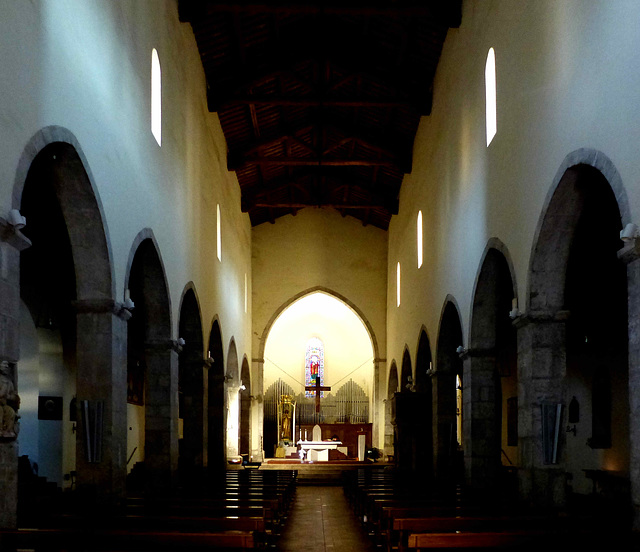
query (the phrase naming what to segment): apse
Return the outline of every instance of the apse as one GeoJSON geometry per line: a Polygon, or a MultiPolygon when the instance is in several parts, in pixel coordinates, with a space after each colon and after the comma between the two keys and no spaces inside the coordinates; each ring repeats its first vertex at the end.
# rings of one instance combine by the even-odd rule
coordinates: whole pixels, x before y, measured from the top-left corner
{"type": "Polygon", "coordinates": [[[333,387],[327,394],[334,394],[346,383],[351,380],[363,389],[367,396],[371,397],[374,352],[370,336],[363,322],[351,308],[343,302],[326,293],[316,292],[302,298],[290,305],[275,321],[268,335],[265,350],[264,387],[265,391],[279,379],[292,388],[295,394],[303,393],[307,378],[305,372],[307,351],[313,337],[323,344],[323,372],[322,385],[333,387]]]}

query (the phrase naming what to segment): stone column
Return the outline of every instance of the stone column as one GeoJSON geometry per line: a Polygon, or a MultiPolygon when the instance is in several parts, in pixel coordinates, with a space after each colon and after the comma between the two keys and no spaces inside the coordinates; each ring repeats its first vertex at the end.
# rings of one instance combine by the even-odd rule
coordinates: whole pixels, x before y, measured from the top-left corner
{"type": "Polygon", "coordinates": [[[208,365],[202,358],[198,360],[184,361],[182,387],[184,412],[183,413],[183,422],[184,426],[181,453],[181,462],[186,471],[195,468],[197,472],[204,467],[205,449],[205,438],[207,426],[207,410],[205,406],[205,394],[208,365]]]}
{"type": "Polygon", "coordinates": [[[98,506],[117,506],[125,496],[127,437],[127,364],[126,359],[127,321],[131,314],[119,304],[110,299],[78,301],[74,302],[77,320],[77,388],[78,419],[76,465],[78,490],[95,500],[98,506]],[[96,429],[101,437],[100,455],[89,457],[86,437],[88,428],[82,414],[84,401],[88,401],[89,408],[93,414],[100,402],[102,406],[102,428],[96,429]]]}
{"type": "Polygon", "coordinates": [[[629,378],[629,437],[631,494],[633,513],[633,527],[635,531],[640,531],[640,391],[640,339],[640,240],[634,240],[619,251],[618,256],[627,266],[628,310],[628,356],[629,378]]]}
{"type": "Polygon", "coordinates": [[[471,488],[481,490],[495,488],[498,483],[499,475],[501,440],[501,426],[497,423],[501,418],[496,394],[497,384],[495,349],[476,349],[468,349],[463,355],[463,430],[465,481],[471,488]]]}
{"type": "Polygon", "coordinates": [[[179,347],[175,341],[162,339],[145,343],[146,374],[145,379],[145,467],[147,478],[147,491],[152,494],[171,494],[177,485],[176,476],[178,461],[178,357],[179,347]]]}
{"type": "Polygon", "coordinates": [[[515,320],[518,333],[518,427],[521,467],[519,471],[519,491],[520,497],[534,506],[553,507],[562,507],[566,501],[566,489],[565,472],[561,466],[565,448],[566,434],[561,430],[559,435],[557,464],[546,463],[542,437],[542,407],[543,403],[564,404],[565,396],[566,352],[566,330],[565,326],[568,315],[568,311],[548,312],[534,311],[515,320]]]}
{"type": "Polygon", "coordinates": [[[381,387],[380,376],[381,371],[380,366],[386,366],[386,359],[375,358],[373,368],[373,379],[372,398],[371,403],[373,412],[371,416],[372,424],[372,446],[379,448],[384,447],[385,443],[380,444],[380,435],[381,427],[384,427],[384,420],[381,421],[381,414],[384,403],[380,391],[381,387]]]}
{"type": "MultiPolygon", "coordinates": [[[[251,387],[252,393],[252,406],[251,431],[252,439],[250,456],[252,456],[254,461],[259,462],[264,461],[263,430],[264,432],[264,409],[263,400],[264,358],[254,358],[252,361],[252,368],[253,374],[251,387]]],[[[296,425],[298,424],[296,419],[296,425]]]]}
{"type": "MultiPolygon", "coordinates": [[[[5,360],[9,362],[12,369],[14,387],[19,394],[19,383],[17,379],[17,364],[19,357],[20,327],[20,290],[19,286],[20,278],[20,252],[30,246],[31,242],[18,230],[13,226],[9,225],[5,219],[0,218],[0,361],[5,360]]],[[[15,439],[0,441],[0,528],[13,528],[17,527],[18,448],[17,443],[15,439]]]]}
{"type": "Polygon", "coordinates": [[[437,369],[432,376],[433,404],[434,419],[433,424],[434,464],[435,479],[438,485],[448,488],[454,483],[456,450],[456,408],[455,385],[455,373],[451,370],[437,369]]]}

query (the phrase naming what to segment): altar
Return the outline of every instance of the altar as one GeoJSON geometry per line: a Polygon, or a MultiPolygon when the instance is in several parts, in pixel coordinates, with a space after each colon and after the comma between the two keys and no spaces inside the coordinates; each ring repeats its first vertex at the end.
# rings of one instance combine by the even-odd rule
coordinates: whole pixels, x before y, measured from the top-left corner
{"type": "Polygon", "coordinates": [[[305,435],[305,440],[300,439],[297,444],[305,454],[307,460],[312,461],[329,461],[329,450],[338,450],[347,456],[347,447],[343,447],[341,441],[333,440],[323,441],[321,438],[321,429],[319,425],[315,425],[312,434],[312,440],[307,440],[305,435]]]}

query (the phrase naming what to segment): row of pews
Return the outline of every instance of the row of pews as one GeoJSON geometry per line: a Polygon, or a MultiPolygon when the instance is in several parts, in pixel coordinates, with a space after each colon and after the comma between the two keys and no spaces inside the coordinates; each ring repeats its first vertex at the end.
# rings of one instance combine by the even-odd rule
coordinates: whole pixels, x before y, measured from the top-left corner
{"type": "Polygon", "coordinates": [[[94,512],[73,511],[40,517],[36,526],[0,531],[0,551],[5,552],[31,551],[39,552],[121,552],[225,550],[232,551],[273,547],[294,499],[297,471],[264,471],[252,469],[227,471],[225,480],[216,482],[215,486],[168,498],[129,497],[124,507],[116,513],[98,515],[94,512]]]}
{"type": "Polygon", "coordinates": [[[443,492],[433,492],[393,471],[375,470],[361,470],[344,474],[344,488],[346,497],[358,518],[364,525],[378,548],[390,552],[463,549],[514,548],[524,551],[542,550],[546,552],[604,546],[617,550],[630,550],[631,531],[614,519],[603,519],[588,512],[569,514],[565,512],[534,510],[488,496],[476,499],[465,498],[464,493],[458,488],[443,492]]]}

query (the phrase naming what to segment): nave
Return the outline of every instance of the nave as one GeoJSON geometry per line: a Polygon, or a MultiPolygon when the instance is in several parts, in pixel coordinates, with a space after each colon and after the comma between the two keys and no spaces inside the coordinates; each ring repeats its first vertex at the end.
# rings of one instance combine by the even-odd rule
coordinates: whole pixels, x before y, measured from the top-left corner
{"type": "Polygon", "coordinates": [[[435,489],[433,484],[421,481],[418,473],[410,474],[388,467],[343,471],[341,479],[305,485],[310,479],[299,478],[297,470],[268,470],[250,469],[228,470],[223,478],[208,481],[203,477],[200,487],[182,491],[171,497],[154,496],[152,489],[142,493],[130,493],[125,503],[115,511],[88,506],[88,496],[82,501],[42,501],[19,520],[19,528],[0,530],[0,549],[4,552],[119,552],[235,550],[261,549],[288,552],[302,549],[312,552],[335,552],[350,550],[362,552],[386,551],[517,549],[521,551],[546,550],[550,552],[583,547],[611,547],[615,550],[640,551],[640,543],[627,528],[629,522],[614,511],[608,511],[593,503],[589,508],[571,507],[560,509],[526,508],[500,493],[479,496],[460,485],[435,489]]]}

